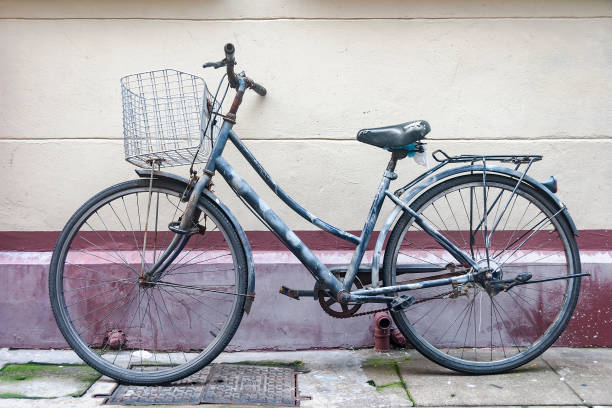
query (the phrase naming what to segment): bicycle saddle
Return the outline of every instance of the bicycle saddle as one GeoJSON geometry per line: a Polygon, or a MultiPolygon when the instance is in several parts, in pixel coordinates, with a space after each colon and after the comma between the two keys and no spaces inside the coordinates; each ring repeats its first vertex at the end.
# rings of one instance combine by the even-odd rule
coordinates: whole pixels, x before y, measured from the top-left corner
{"type": "Polygon", "coordinates": [[[406,148],[413,143],[424,138],[431,130],[430,125],[425,120],[417,120],[394,125],[377,128],[363,129],[357,133],[357,140],[361,142],[390,150],[394,150],[406,148]]]}

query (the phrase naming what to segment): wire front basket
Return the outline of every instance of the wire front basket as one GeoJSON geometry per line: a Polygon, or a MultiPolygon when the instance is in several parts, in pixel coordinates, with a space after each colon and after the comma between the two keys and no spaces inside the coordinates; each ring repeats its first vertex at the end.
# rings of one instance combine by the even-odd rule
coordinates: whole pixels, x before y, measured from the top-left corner
{"type": "Polygon", "coordinates": [[[167,167],[206,162],[221,127],[214,118],[220,107],[218,103],[212,101],[204,80],[198,76],[170,69],[128,75],[121,79],[122,95],[125,159],[136,166],[148,168],[154,166],[167,167]]]}

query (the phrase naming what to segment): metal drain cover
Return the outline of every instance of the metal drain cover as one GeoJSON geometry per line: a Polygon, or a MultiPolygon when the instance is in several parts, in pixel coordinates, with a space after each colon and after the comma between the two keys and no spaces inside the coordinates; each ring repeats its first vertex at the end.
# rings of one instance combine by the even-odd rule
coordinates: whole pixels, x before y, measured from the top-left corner
{"type": "Polygon", "coordinates": [[[207,384],[202,397],[202,403],[238,404],[243,405],[260,404],[269,405],[296,406],[296,397],[295,374],[292,368],[219,364],[212,367],[207,384]]]}
{"type": "Polygon", "coordinates": [[[295,373],[292,368],[223,364],[213,364],[195,374],[180,381],[164,386],[141,386],[119,385],[108,399],[106,404],[141,405],[150,405],[163,404],[178,405],[217,404],[296,406],[297,397],[295,373]]]}

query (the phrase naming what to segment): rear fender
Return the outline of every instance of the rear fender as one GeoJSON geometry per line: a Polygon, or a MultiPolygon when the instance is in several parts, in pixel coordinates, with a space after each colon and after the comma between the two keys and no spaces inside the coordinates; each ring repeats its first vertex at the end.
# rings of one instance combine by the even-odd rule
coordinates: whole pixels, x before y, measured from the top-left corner
{"type": "MultiPolygon", "coordinates": [[[[203,195],[207,196],[211,201],[215,203],[220,211],[229,219],[237,233],[244,248],[246,257],[248,277],[247,296],[244,307],[245,312],[249,314],[255,295],[255,278],[253,257],[251,247],[245,232],[236,218],[226,205],[213,193],[205,188],[203,195]]],[[[154,177],[158,179],[164,179],[184,185],[186,189],[190,181],[185,178],[169,173],[158,171],[154,171],[154,177]]],[[[149,178],[151,174],[151,170],[141,169],[136,169],[137,176],[144,178],[149,178]]]]}
{"type": "MultiPolygon", "coordinates": [[[[514,178],[518,181],[523,175],[523,173],[503,166],[490,166],[476,165],[468,165],[454,168],[429,176],[408,191],[401,199],[405,204],[409,204],[416,196],[431,186],[443,180],[459,175],[467,173],[481,173],[486,169],[486,173],[501,174],[514,178]]],[[[382,249],[391,228],[402,211],[401,206],[397,205],[388,217],[382,228],[377,240],[374,251],[372,263],[372,277],[373,287],[377,287],[379,279],[380,263],[382,255],[382,249]]],[[[558,211],[564,208],[564,204],[557,198],[553,192],[541,183],[530,177],[525,174],[523,181],[550,199],[556,206],[558,211]]],[[[561,213],[568,223],[571,228],[574,235],[579,236],[574,222],[565,207],[561,213]]]]}

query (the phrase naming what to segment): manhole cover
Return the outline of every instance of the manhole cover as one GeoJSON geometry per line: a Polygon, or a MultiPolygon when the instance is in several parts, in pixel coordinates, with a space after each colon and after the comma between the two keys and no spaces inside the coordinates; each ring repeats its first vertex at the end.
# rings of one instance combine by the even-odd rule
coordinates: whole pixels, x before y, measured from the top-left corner
{"type": "Polygon", "coordinates": [[[180,381],[164,386],[139,386],[119,385],[108,399],[106,404],[140,405],[173,404],[225,404],[295,406],[297,393],[294,369],[284,367],[275,367],[225,364],[213,364],[197,373],[180,381]]]}
{"type": "Polygon", "coordinates": [[[207,403],[234,404],[246,405],[255,404],[289,406],[295,406],[296,400],[295,374],[292,368],[219,364],[212,367],[206,387],[203,393],[202,402],[207,403]]]}

